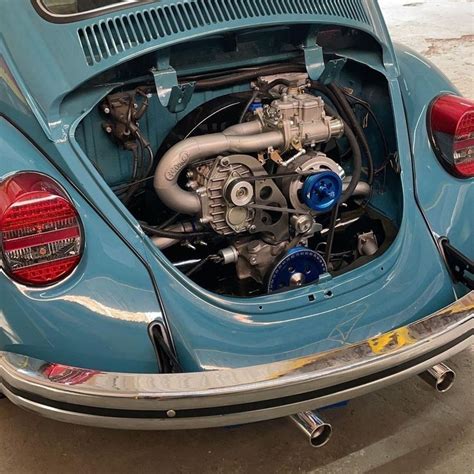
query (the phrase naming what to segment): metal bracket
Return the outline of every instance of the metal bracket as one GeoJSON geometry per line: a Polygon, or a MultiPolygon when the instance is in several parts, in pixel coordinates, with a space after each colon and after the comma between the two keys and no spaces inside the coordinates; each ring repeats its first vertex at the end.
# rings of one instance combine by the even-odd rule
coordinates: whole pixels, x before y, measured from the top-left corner
{"type": "Polygon", "coordinates": [[[325,66],[322,47],[317,45],[315,46],[304,46],[303,48],[305,60],[306,67],[309,78],[314,81],[318,81],[325,70],[325,66]]]}
{"type": "Polygon", "coordinates": [[[323,52],[323,48],[317,44],[317,39],[318,29],[314,27],[311,27],[304,44],[303,49],[306,67],[309,78],[314,81],[318,81],[325,70],[325,66],[323,52]]]}
{"type": "Polygon", "coordinates": [[[451,244],[447,238],[443,238],[441,243],[447,263],[451,272],[456,280],[457,281],[467,286],[470,290],[474,290],[474,279],[466,274],[468,273],[474,276],[474,262],[464,255],[454,247],[451,244]]]}
{"type": "Polygon", "coordinates": [[[195,82],[183,84],[179,84],[176,71],[169,63],[169,55],[165,54],[158,57],[158,62],[157,67],[152,69],[151,71],[153,75],[159,101],[165,107],[167,107],[170,112],[175,113],[183,111],[188,104],[194,92],[195,82]]]}
{"type": "Polygon", "coordinates": [[[306,67],[309,77],[313,81],[318,81],[325,85],[338,80],[341,72],[347,61],[347,58],[334,59],[325,64],[324,59],[323,48],[317,44],[317,40],[318,28],[312,27],[307,35],[305,43],[303,47],[306,67]]]}
{"type": "Polygon", "coordinates": [[[333,82],[337,82],[339,80],[340,74],[347,61],[347,58],[339,58],[341,59],[330,60],[326,65],[324,70],[320,76],[319,82],[325,85],[327,85],[333,82]]]}

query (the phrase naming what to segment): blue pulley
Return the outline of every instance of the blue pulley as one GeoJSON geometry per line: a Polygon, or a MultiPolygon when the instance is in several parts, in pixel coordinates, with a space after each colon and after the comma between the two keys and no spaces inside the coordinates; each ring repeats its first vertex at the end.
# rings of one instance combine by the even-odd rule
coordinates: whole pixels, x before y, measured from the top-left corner
{"type": "Polygon", "coordinates": [[[322,274],[327,273],[327,266],[325,261],[319,253],[304,247],[295,247],[287,252],[283,258],[278,262],[269,275],[267,288],[270,293],[286,288],[297,287],[316,282],[322,274]]]}
{"type": "Polygon", "coordinates": [[[323,171],[307,177],[304,182],[300,197],[303,203],[311,209],[318,212],[328,212],[337,204],[342,194],[343,183],[339,175],[332,171],[323,171]]]}

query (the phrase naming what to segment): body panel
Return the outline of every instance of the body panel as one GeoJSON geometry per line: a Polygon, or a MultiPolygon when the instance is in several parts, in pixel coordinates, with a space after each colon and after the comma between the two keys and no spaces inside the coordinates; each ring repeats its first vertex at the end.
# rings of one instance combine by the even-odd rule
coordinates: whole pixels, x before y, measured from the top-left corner
{"type": "Polygon", "coordinates": [[[452,93],[459,96],[459,92],[437,67],[411,49],[399,44],[396,49],[401,71],[400,83],[408,125],[416,182],[416,193],[419,203],[435,236],[448,238],[455,247],[470,258],[474,259],[474,241],[473,237],[474,221],[474,213],[471,208],[474,201],[474,179],[459,179],[449,174],[439,162],[432,149],[427,130],[427,111],[432,100],[443,93],[452,93]]]}
{"type": "Polygon", "coordinates": [[[212,427],[251,422],[274,418],[343,401],[393,383],[420,372],[469,346],[472,341],[473,331],[474,294],[472,293],[456,303],[417,322],[352,346],[299,359],[241,369],[208,372],[204,374],[172,374],[150,375],[107,373],[69,367],[58,367],[58,372],[49,370],[57,365],[0,352],[0,389],[14,404],[58,420],[108,428],[151,429],[182,429],[212,427]]]}
{"type": "Polygon", "coordinates": [[[28,288],[12,281],[0,270],[0,347],[5,350],[41,358],[54,358],[63,363],[87,365],[106,370],[157,371],[157,364],[155,354],[147,333],[147,326],[151,321],[163,319],[159,303],[148,273],[136,257],[104,223],[77,192],[71,187],[41,154],[5,118],[0,118],[0,146],[3,158],[0,164],[0,176],[7,176],[17,171],[31,170],[47,174],[60,182],[70,194],[83,222],[86,243],[82,259],[78,267],[65,281],[48,288],[28,288]]]}
{"type": "MultiPolygon", "coordinates": [[[[73,278],[47,291],[33,290],[23,291],[7,280],[0,284],[9,291],[4,313],[10,339],[0,349],[21,352],[32,357],[100,369],[121,367],[121,371],[133,370],[143,372],[156,370],[152,349],[146,333],[146,323],[160,317],[158,298],[162,301],[168,317],[180,362],[186,372],[239,367],[285,360],[347,345],[412,322],[454,301],[455,295],[451,279],[422,215],[416,205],[408,127],[413,127],[405,115],[396,60],[376,2],[363,1],[365,20],[354,23],[348,17],[351,9],[340,8],[338,15],[273,12],[241,19],[222,19],[206,26],[186,29],[129,49],[88,64],[77,33],[77,28],[91,28],[100,18],[62,25],[47,22],[32,9],[12,1],[2,22],[8,26],[1,33],[5,69],[15,80],[4,84],[1,98],[3,111],[33,138],[62,173],[55,169],[3,121],[2,126],[10,148],[11,161],[1,164],[0,176],[22,169],[36,169],[48,173],[70,188],[69,180],[75,184],[74,199],[86,209],[95,226],[86,237],[90,243],[84,261],[93,281],[97,272],[106,271],[104,288],[87,283],[87,276],[76,283],[73,278]],[[281,295],[266,296],[250,300],[220,297],[201,289],[171,265],[142,232],[137,221],[119,201],[74,138],[79,124],[97,102],[118,84],[109,84],[65,97],[86,80],[119,64],[153,50],[202,36],[240,30],[254,25],[329,23],[358,27],[380,40],[383,57],[347,55],[385,74],[392,103],[396,137],[402,171],[403,205],[400,233],[392,246],[381,258],[345,275],[281,295]],[[45,333],[51,325],[56,335],[55,344],[32,345],[28,321],[39,312],[37,300],[46,302],[51,316],[42,315],[38,334],[45,333]],[[103,298],[108,291],[114,301],[115,290],[120,293],[118,312],[101,330],[113,341],[106,351],[95,327],[106,309],[118,303],[103,298]],[[74,297],[74,284],[86,284],[79,296],[93,299],[94,305],[65,302],[64,296],[74,297]],[[134,313],[143,319],[134,323],[119,315],[134,313]],[[43,58],[30,45],[45,42],[43,58]],[[79,347],[84,335],[90,334],[88,350],[79,347]],[[21,41],[15,41],[19,28],[28,33],[21,41]],[[59,31],[64,41],[60,49],[56,48],[59,31]],[[74,338],[74,343],[59,336],[64,332],[74,338]],[[84,308],[90,312],[91,320],[81,315],[84,308]],[[15,316],[23,306],[22,319],[15,316]],[[117,290],[114,280],[123,283],[117,290]],[[51,357],[56,350],[61,357],[51,357]],[[53,76],[55,81],[41,80],[53,76]]],[[[422,159],[432,160],[431,149],[416,154],[422,159]]],[[[145,5],[133,10],[144,11],[145,5]]]]}

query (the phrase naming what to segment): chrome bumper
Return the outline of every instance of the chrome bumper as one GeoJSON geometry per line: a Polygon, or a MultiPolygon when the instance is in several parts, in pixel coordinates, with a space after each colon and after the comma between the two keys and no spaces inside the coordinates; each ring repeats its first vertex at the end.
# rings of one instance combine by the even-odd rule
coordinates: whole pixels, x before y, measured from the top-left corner
{"type": "Polygon", "coordinates": [[[474,291],[450,306],[410,325],[351,346],[298,359],[239,369],[181,374],[142,374],[108,373],[65,367],[6,352],[0,353],[0,391],[16,405],[48,417],[67,422],[103,427],[129,429],[182,429],[212,427],[245,423],[280,417],[329,405],[370,392],[421,372],[461,351],[473,342],[474,291]]]}

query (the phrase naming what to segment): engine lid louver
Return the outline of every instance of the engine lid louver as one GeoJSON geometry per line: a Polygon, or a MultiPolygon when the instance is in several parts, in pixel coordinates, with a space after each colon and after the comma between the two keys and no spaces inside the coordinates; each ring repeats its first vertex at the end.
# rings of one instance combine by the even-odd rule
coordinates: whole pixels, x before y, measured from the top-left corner
{"type": "Polygon", "coordinates": [[[227,0],[189,0],[178,2],[174,2],[115,16],[100,20],[78,29],[79,39],[87,64],[91,66],[106,59],[161,39],[167,39],[194,30],[202,29],[208,26],[225,24],[231,27],[246,20],[271,16],[272,17],[295,15],[317,15],[337,17],[370,26],[370,22],[361,0],[227,0]]]}

